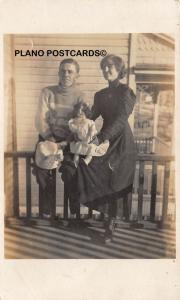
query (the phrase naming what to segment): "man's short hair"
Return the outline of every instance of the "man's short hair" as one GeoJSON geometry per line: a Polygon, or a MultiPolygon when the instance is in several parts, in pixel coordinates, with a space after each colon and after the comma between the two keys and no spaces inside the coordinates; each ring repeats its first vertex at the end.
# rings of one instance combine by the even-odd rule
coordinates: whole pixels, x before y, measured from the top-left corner
{"type": "Polygon", "coordinates": [[[78,72],[79,74],[80,68],[80,67],[78,63],[75,59],[69,58],[67,59],[65,59],[60,62],[59,68],[59,70],[61,66],[66,63],[71,64],[73,64],[75,66],[77,74],[78,72]]]}

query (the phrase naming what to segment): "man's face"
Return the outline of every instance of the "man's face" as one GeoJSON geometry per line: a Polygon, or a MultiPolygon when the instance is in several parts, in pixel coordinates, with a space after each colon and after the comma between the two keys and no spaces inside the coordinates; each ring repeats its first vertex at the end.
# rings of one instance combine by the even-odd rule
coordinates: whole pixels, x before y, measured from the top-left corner
{"type": "Polygon", "coordinates": [[[59,78],[60,82],[63,87],[69,87],[73,85],[73,83],[75,83],[77,76],[78,78],[78,73],[77,73],[75,65],[70,63],[65,63],[61,65],[59,71],[59,78]]]}

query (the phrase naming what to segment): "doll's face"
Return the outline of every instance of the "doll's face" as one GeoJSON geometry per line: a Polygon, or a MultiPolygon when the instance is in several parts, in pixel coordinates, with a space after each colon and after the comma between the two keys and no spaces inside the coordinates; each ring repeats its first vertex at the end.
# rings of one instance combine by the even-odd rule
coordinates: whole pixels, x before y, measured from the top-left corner
{"type": "Polygon", "coordinates": [[[83,106],[80,106],[77,110],[77,114],[76,114],[78,118],[84,118],[82,119],[86,118],[85,111],[84,113],[83,106]]]}

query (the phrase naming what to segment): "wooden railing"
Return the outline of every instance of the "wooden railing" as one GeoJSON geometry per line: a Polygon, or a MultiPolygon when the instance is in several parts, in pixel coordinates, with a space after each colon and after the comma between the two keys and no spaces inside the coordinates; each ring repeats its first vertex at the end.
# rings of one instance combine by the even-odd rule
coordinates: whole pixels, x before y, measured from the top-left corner
{"type": "Polygon", "coordinates": [[[138,153],[147,153],[149,154],[153,152],[153,139],[151,138],[143,138],[145,139],[141,138],[136,138],[135,141],[136,148],[138,153]]]}
{"type": "Polygon", "coordinates": [[[155,137],[153,136],[148,138],[138,137],[140,138],[136,137],[135,140],[135,145],[138,153],[145,154],[150,154],[161,153],[158,151],[162,150],[160,151],[164,150],[164,153],[169,153],[170,149],[170,146],[158,137],[155,137]]]}
{"type": "MultiPolygon", "coordinates": [[[[170,169],[170,165],[174,158],[173,156],[165,156],[146,154],[139,154],[137,157],[137,163],[139,166],[139,175],[138,198],[138,204],[137,221],[142,221],[143,198],[144,194],[143,190],[145,169],[146,164],[151,165],[152,167],[151,181],[150,218],[151,222],[155,220],[156,201],[157,191],[157,187],[158,173],[157,171],[158,165],[164,165],[164,176],[163,191],[162,224],[166,221],[167,217],[168,207],[169,189],[170,169]]],[[[18,218],[20,216],[19,207],[20,209],[19,200],[19,160],[25,159],[26,163],[26,217],[30,218],[32,214],[32,205],[31,182],[31,177],[33,157],[34,153],[30,151],[24,152],[18,151],[20,152],[5,152],[5,160],[10,159],[12,160],[13,176],[13,206],[14,216],[18,218]]],[[[52,170],[52,198],[51,217],[54,218],[56,214],[56,170],[52,170]]],[[[67,187],[64,187],[64,205],[63,218],[66,219],[68,218],[68,191],[67,187]]],[[[42,194],[39,189],[39,216],[42,217],[42,202],[43,200],[41,196],[42,194]]],[[[76,218],[80,218],[80,208],[77,214],[76,213],[76,218]]],[[[93,216],[92,215],[92,211],[93,210],[89,209],[89,217],[93,216]]]]}

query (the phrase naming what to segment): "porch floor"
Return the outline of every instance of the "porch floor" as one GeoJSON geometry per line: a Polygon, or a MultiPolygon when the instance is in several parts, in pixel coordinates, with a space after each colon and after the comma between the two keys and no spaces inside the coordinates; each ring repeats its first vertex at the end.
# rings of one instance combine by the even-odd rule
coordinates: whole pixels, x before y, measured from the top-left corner
{"type": "Polygon", "coordinates": [[[175,258],[175,232],[173,229],[141,228],[116,228],[113,236],[113,240],[107,246],[103,242],[103,235],[104,231],[103,227],[96,224],[92,226],[85,222],[77,225],[75,222],[65,227],[61,222],[58,226],[50,226],[50,224],[37,224],[29,226],[23,226],[19,224],[7,225],[5,228],[5,258],[10,259],[65,259],[111,259],[115,258],[122,259],[149,258],[149,259],[168,258],[175,258]]]}

